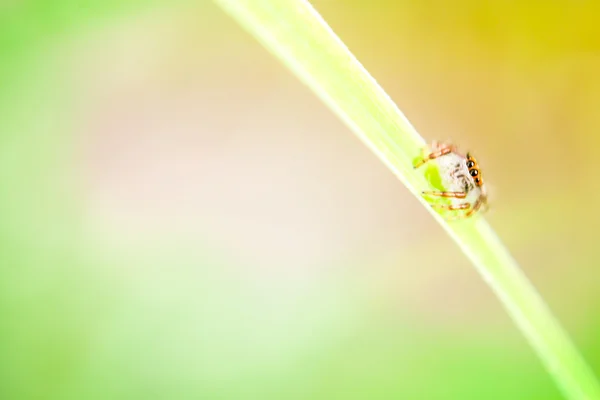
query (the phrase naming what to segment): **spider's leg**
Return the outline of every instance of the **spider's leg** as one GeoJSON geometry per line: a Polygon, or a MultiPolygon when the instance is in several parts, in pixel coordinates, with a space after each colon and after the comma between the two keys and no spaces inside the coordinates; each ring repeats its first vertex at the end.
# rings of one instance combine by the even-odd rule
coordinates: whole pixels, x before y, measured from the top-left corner
{"type": "Polygon", "coordinates": [[[471,209],[466,213],[465,214],[465,218],[470,216],[476,212],[478,211],[482,204],[482,200],[478,199],[472,209],[471,209]]]}
{"type": "Polygon", "coordinates": [[[470,208],[472,204],[468,203],[460,203],[455,205],[453,204],[431,204],[432,207],[442,209],[454,211],[455,210],[465,210],[470,208]]]}
{"type": "Polygon", "coordinates": [[[458,198],[462,199],[466,198],[467,194],[466,192],[461,192],[439,191],[423,191],[422,193],[423,195],[436,196],[448,198],[458,198]]]}
{"type": "Polygon", "coordinates": [[[475,204],[470,210],[465,213],[458,214],[451,217],[447,218],[447,220],[452,221],[456,220],[465,219],[469,217],[475,213],[480,208],[483,203],[481,200],[477,200],[475,204]]]}
{"type": "Polygon", "coordinates": [[[417,162],[414,166],[415,169],[421,166],[427,162],[434,159],[438,158],[456,151],[455,145],[439,144],[436,142],[434,142],[433,146],[438,149],[430,153],[423,159],[417,162]]]}

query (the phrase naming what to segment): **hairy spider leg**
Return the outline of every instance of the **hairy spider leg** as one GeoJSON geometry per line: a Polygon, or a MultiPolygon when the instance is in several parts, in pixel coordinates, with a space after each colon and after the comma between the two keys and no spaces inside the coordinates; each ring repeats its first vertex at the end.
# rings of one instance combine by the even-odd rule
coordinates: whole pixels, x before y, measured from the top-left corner
{"type": "Polygon", "coordinates": [[[456,149],[454,145],[440,145],[436,142],[434,142],[434,146],[442,146],[439,150],[432,152],[428,154],[427,158],[421,160],[414,165],[414,169],[418,168],[427,162],[434,159],[438,158],[456,151],[456,149]]]}
{"type": "Polygon", "coordinates": [[[483,202],[482,203],[481,199],[478,199],[472,209],[465,213],[465,217],[469,217],[470,216],[478,210],[481,206],[483,202]]]}
{"type": "Polygon", "coordinates": [[[470,210],[465,213],[457,214],[451,217],[448,217],[447,220],[452,221],[458,220],[465,219],[469,217],[475,213],[481,206],[483,202],[479,200],[477,200],[475,204],[470,210]]]}
{"type": "Polygon", "coordinates": [[[444,209],[452,211],[457,210],[465,210],[470,208],[471,204],[469,203],[461,203],[456,205],[440,204],[432,204],[430,205],[434,208],[444,209]]]}
{"type": "Polygon", "coordinates": [[[422,194],[425,195],[436,196],[448,198],[458,198],[462,199],[466,198],[467,194],[466,192],[461,192],[439,191],[423,191],[422,194]]]}

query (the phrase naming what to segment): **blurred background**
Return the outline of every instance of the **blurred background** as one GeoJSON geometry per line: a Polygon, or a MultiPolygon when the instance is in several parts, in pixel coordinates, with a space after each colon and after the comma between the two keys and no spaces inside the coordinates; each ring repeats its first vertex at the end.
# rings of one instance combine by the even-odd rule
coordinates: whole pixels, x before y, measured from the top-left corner
{"type": "MultiPolygon", "coordinates": [[[[0,399],[561,399],[560,394],[532,350],[468,260],[392,173],[304,86],[212,2],[119,0],[3,0],[0,4],[0,399]]],[[[548,303],[596,373],[600,374],[600,295],[598,245],[600,190],[597,148],[600,143],[600,4],[583,1],[506,2],[500,1],[353,1],[313,0],[313,4],[427,140],[448,138],[476,155],[491,186],[491,210],[486,216],[548,303]]]]}

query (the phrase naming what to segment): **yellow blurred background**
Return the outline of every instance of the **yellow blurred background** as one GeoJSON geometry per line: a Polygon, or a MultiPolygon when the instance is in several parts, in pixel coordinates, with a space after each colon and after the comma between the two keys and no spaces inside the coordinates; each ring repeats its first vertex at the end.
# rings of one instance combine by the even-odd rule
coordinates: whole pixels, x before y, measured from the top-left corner
{"type": "MultiPolygon", "coordinates": [[[[0,7],[0,399],[557,399],[561,396],[529,346],[462,253],[393,175],[308,89],[210,1],[6,1],[0,7]]],[[[491,209],[487,217],[595,370],[600,373],[600,313],[598,240],[600,192],[597,176],[600,117],[600,3],[562,0],[541,2],[465,1],[352,1],[314,0],[315,7],[427,140],[450,140],[476,154],[491,189],[491,209]]]]}

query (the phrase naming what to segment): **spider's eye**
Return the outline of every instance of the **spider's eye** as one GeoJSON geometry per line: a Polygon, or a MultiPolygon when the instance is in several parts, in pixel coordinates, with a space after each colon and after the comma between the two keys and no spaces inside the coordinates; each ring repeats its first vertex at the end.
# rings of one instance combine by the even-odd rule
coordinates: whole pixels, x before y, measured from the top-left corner
{"type": "MultiPolygon", "coordinates": [[[[469,172],[472,177],[476,177],[478,175],[478,171],[477,169],[473,169],[469,171],[469,172]]],[[[475,180],[477,181],[480,179],[475,180]]]]}
{"type": "Polygon", "coordinates": [[[480,182],[480,178],[475,178],[476,185],[477,184],[481,183],[480,182]]]}
{"type": "Polygon", "coordinates": [[[473,167],[474,166],[474,162],[472,160],[468,160],[466,164],[467,168],[469,168],[469,169],[473,167]]]}

